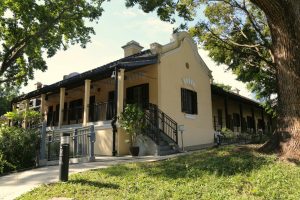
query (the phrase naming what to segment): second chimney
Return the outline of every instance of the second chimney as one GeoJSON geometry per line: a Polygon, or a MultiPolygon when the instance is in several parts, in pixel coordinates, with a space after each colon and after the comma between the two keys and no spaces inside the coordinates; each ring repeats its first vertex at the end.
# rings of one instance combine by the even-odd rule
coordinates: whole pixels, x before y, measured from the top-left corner
{"type": "Polygon", "coordinates": [[[132,41],[129,42],[125,45],[121,47],[124,49],[124,57],[130,56],[135,54],[140,53],[143,48],[138,42],[132,40],[132,41]]]}

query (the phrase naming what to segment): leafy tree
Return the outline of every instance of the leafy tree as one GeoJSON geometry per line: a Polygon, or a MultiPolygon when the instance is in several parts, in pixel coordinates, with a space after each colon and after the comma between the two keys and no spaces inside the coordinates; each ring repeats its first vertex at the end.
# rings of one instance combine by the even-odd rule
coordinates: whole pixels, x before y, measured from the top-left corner
{"type": "Polygon", "coordinates": [[[5,86],[7,87],[1,87],[1,84],[0,86],[0,116],[4,114],[10,110],[11,105],[11,101],[14,97],[18,96],[19,92],[19,87],[5,86]]]}
{"type": "Polygon", "coordinates": [[[174,0],[162,0],[158,1],[154,0],[145,1],[139,0],[126,0],[127,6],[132,6],[138,3],[144,11],[148,12],[156,10],[162,20],[175,21],[172,17],[176,12],[187,20],[197,16],[197,11],[201,10],[205,5],[204,12],[206,18],[197,18],[198,22],[195,26],[190,29],[192,33],[204,47],[210,52],[209,54],[213,59],[219,63],[225,63],[238,75],[238,79],[248,83],[251,90],[257,92],[258,96],[271,102],[269,105],[277,104],[277,129],[272,138],[264,147],[265,150],[279,150],[283,156],[293,159],[300,159],[300,92],[299,88],[300,82],[300,1],[296,0],[186,0],[172,1],[174,0]],[[273,94],[277,95],[277,99],[273,103],[271,96],[273,94]]]}
{"type": "Polygon", "coordinates": [[[104,0],[66,0],[62,1],[58,0],[45,0],[41,1],[37,0],[2,0],[0,3],[0,43],[2,47],[0,50],[0,84],[5,83],[9,85],[19,85],[22,83],[27,83],[28,79],[33,79],[35,70],[40,70],[45,71],[47,66],[43,56],[52,57],[60,49],[66,50],[71,45],[78,43],[84,48],[90,40],[90,34],[94,34],[94,29],[86,25],[86,21],[93,21],[98,19],[101,15],[103,10],[101,6],[104,0]]]}

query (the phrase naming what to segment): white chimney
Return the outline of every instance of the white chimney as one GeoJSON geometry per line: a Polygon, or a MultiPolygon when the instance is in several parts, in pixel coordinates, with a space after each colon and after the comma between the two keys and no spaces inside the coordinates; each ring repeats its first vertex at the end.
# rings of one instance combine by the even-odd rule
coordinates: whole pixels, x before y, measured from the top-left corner
{"type": "Polygon", "coordinates": [[[129,42],[125,45],[121,47],[124,49],[124,57],[130,56],[141,52],[141,50],[145,47],[139,46],[141,45],[137,42],[133,40],[129,42]]]}
{"type": "Polygon", "coordinates": [[[34,85],[36,85],[36,89],[41,89],[43,86],[44,85],[40,82],[38,82],[34,85]]]}

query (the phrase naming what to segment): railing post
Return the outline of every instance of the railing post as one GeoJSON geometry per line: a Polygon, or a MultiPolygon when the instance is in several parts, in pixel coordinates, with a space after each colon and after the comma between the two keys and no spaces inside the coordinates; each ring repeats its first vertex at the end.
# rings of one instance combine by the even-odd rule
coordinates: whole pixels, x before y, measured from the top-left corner
{"type": "Polygon", "coordinates": [[[94,149],[94,145],[96,137],[95,136],[95,131],[94,126],[93,124],[90,128],[90,142],[89,140],[90,144],[89,147],[90,147],[89,152],[90,153],[89,157],[89,161],[95,161],[94,149]]]}
{"type": "Polygon", "coordinates": [[[85,131],[81,130],[79,136],[81,137],[80,141],[81,139],[81,145],[82,143],[81,148],[82,152],[82,156],[86,156],[87,154],[86,150],[87,151],[86,147],[87,149],[86,144],[87,144],[84,132],[85,131]]]}
{"type": "Polygon", "coordinates": [[[52,160],[51,159],[51,143],[52,137],[49,135],[47,139],[48,139],[48,161],[52,160]]]}
{"type": "Polygon", "coordinates": [[[164,133],[165,133],[165,115],[162,111],[161,116],[161,125],[162,127],[161,128],[164,133]]]}
{"type": "Polygon", "coordinates": [[[76,124],[78,124],[78,111],[77,107],[74,107],[75,121],[76,124]]]}
{"type": "Polygon", "coordinates": [[[177,146],[178,144],[178,126],[176,122],[175,130],[176,142],[177,146]]]}
{"type": "Polygon", "coordinates": [[[46,141],[46,121],[43,121],[42,126],[40,130],[41,135],[40,146],[40,150],[39,161],[38,165],[41,166],[45,165],[46,159],[45,153],[46,151],[46,143],[45,145],[46,141]]]}
{"type": "Polygon", "coordinates": [[[74,141],[73,146],[74,146],[73,149],[73,156],[74,158],[77,157],[78,151],[77,153],[78,149],[78,133],[77,129],[74,129],[74,133],[73,140],[74,141]]]}

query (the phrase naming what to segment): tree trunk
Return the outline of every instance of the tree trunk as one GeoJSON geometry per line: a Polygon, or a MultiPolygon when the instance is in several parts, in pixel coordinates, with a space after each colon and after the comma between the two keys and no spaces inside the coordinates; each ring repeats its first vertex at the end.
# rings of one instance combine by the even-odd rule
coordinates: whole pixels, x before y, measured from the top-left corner
{"type": "Polygon", "coordinates": [[[269,26],[271,31],[274,57],[277,68],[278,105],[278,110],[277,127],[272,139],[263,147],[270,147],[270,143],[273,150],[278,150],[285,159],[295,159],[300,160],[300,25],[300,0],[250,0],[260,7],[265,13],[267,17],[269,26]]]}

